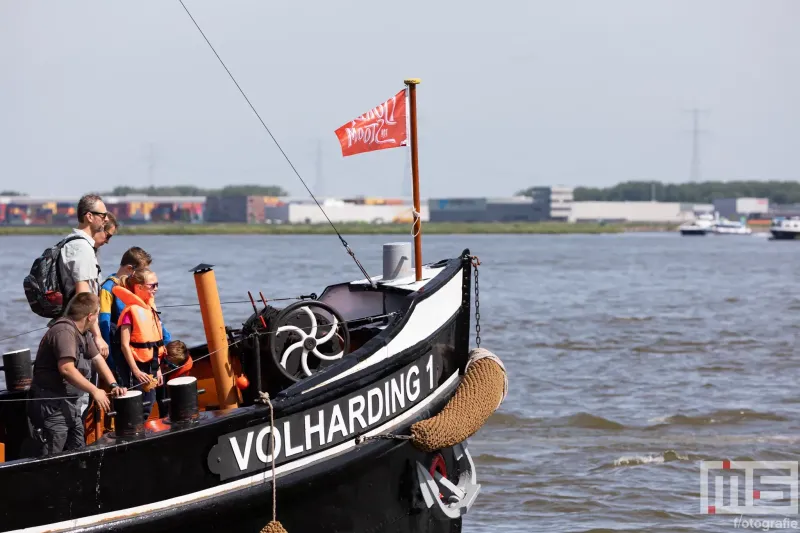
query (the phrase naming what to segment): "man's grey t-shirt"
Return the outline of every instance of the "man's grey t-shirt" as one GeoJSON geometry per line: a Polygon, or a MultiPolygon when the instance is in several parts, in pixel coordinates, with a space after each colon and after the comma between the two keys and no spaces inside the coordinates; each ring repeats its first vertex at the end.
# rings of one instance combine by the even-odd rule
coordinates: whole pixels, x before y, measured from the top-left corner
{"type": "Polygon", "coordinates": [[[82,281],[88,281],[91,293],[99,294],[99,280],[100,268],[94,246],[94,240],[84,231],[74,228],[71,235],[78,235],[84,238],[70,241],[62,247],[60,267],[61,278],[64,285],[65,297],[74,291],[76,283],[82,281]]]}

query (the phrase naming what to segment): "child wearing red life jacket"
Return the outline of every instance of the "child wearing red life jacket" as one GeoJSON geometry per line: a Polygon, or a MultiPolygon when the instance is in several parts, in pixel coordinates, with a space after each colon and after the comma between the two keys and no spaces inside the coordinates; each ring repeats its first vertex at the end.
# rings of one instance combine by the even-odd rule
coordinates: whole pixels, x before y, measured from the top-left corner
{"type": "Polygon", "coordinates": [[[166,343],[166,353],[161,362],[161,370],[165,386],[160,387],[156,389],[156,399],[159,410],[159,415],[162,419],[167,416],[169,410],[164,401],[168,394],[166,384],[173,379],[182,376],[187,375],[193,366],[193,362],[186,344],[179,340],[174,340],[166,343]]]}
{"type": "Polygon", "coordinates": [[[193,368],[193,362],[188,350],[186,344],[179,340],[170,341],[166,346],[166,355],[162,361],[162,374],[166,376],[165,383],[172,379],[185,375],[193,368]]]}
{"type": "Polygon", "coordinates": [[[148,403],[144,407],[145,420],[149,415],[156,398],[154,387],[163,385],[163,378],[159,363],[166,353],[160,317],[155,306],[155,294],[158,289],[158,279],[155,273],[148,269],[138,269],[129,276],[121,276],[119,284],[112,289],[113,294],[121,300],[125,305],[117,324],[120,337],[120,346],[125,364],[121,366],[119,379],[127,387],[139,386],[143,393],[143,401],[148,403]]]}

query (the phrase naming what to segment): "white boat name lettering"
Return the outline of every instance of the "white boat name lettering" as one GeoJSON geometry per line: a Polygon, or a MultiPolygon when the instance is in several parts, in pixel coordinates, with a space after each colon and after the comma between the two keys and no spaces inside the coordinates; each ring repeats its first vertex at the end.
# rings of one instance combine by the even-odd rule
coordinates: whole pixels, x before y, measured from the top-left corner
{"type": "Polygon", "coordinates": [[[261,470],[271,465],[274,452],[276,465],[319,451],[326,447],[340,443],[379,425],[409,408],[432,392],[441,372],[441,361],[431,353],[390,376],[354,393],[309,410],[293,414],[275,421],[274,428],[268,424],[234,432],[220,437],[208,457],[209,468],[223,479],[261,470]]]}

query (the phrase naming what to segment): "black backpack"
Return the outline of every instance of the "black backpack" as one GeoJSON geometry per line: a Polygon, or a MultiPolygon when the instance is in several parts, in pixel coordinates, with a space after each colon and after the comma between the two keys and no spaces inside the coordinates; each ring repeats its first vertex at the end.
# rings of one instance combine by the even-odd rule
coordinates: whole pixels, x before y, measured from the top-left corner
{"type": "Polygon", "coordinates": [[[64,245],[74,240],[84,238],[78,235],[70,235],[55,245],[48,248],[33,262],[29,275],[24,278],[23,285],[27,300],[32,311],[38,315],[47,318],[55,318],[61,316],[65,305],[70,299],[64,295],[64,286],[61,278],[60,267],[60,252],[64,245]]]}

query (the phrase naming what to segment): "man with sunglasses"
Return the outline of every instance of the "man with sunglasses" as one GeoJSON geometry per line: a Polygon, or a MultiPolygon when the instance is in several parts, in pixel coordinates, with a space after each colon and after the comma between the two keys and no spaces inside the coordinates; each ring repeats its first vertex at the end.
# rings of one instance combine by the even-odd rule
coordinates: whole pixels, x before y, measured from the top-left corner
{"type": "MultiPolygon", "coordinates": [[[[70,241],[63,246],[60,253],[59,267],[63,293],[69,302],[75,295],[86,291],[99,296],[99,283],[100,267],[97,257],[95,247],[98,241],[106,243],[105,226],[108,216],[105,204],[100,196],[93,194],[86,194],[79,200],[77,208],[78,227],[73,229],[72,234],[81,237],[70,241]]],[[[90,329],[95,344],[103,357],[108,357],[109,347],[103,338],[97,320],[90,329]]]]}
{"type": "Polygon", "coordinates": [[[115,216],[109,211],[106,216],[106,220],[104,224],[104,230],[95,237],[95,252],[99,251],[100,247],[110,242],[111,238],[115,235],[118,228],[118,222],[115,216]]]}

